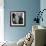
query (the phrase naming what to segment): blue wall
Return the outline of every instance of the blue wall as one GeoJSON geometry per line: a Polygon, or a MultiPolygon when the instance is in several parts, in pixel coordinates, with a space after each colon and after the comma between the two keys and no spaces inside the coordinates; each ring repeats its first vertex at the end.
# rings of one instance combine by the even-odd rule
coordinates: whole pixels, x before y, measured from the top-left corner
{"type": "Polygon", "coordinates": [[[36,17],[36,11],[37,13],[40,9],[40,0],[4,0],[4,34],[5,38],[4,36],[5,40],[10,41],[17,41],[21,38],[25,36],[29,31],[31,31],[34,17],[36,17]],[[10,27],[10,11],[15,11],[13,10],[18,11],[26,11],[26,26],[24,27],[10,27]]]}
{"type": "MultiPolygon", "coordinates": [[[[42,18],[43,16],[43,21],[44,22],[40,21],[40,25],[45,26],[46,28],[46,10],[43,12],[42,18]]],[[[46,0],[41,0],[40,3],[40,10],[43,11],[41,10],[46,9],[46,7],[45,3],[46,5],[46,0]]]]}

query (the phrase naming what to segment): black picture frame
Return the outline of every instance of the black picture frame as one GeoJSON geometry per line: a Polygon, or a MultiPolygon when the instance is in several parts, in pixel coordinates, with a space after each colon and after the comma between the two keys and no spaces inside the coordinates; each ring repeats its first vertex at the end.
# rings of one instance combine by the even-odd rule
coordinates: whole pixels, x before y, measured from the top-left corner
{"type": "Polygon", "coordinates": [[[22,27],[26,25],[26,11],[10,11],[10,26],[13,27],[22,27]]]}

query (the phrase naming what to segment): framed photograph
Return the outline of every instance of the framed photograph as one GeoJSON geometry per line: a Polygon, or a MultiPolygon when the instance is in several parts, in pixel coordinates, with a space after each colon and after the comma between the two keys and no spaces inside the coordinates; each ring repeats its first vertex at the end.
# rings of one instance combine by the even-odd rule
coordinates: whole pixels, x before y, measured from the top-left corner
{"type": "Polygon", "coordinates": [[[26,22],[26,12],[24,11],[11,11],[10,14],[10,26],[25,26],[26,22]]]}

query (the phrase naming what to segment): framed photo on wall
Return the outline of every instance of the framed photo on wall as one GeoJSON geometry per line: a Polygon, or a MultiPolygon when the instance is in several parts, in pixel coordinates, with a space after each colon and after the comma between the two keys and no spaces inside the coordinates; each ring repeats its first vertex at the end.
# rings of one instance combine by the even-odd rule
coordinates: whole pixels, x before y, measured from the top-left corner
{"type": "Polygon", "coordinates": [[[21,26],[25,26],[26,22],[26,12],[24,11],[11,11],[10,14],[10,26],[18,26],[16,27],[21,26]]]}

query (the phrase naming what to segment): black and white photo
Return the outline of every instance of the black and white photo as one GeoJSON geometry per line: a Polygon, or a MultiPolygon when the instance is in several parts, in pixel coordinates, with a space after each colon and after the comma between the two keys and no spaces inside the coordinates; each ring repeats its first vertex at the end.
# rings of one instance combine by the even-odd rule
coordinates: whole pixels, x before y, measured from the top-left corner
{"type": "Polygon", "coordinates": [[[10,25],[13,26],[24,26],[25,24],[25,11],[11,11],[10,14],[10,25]]]}

